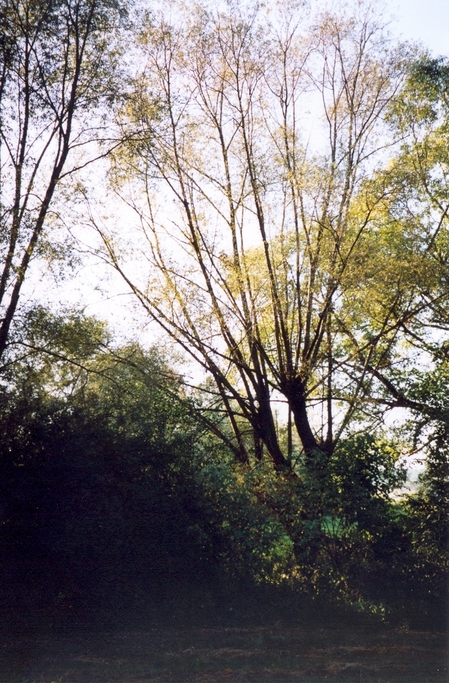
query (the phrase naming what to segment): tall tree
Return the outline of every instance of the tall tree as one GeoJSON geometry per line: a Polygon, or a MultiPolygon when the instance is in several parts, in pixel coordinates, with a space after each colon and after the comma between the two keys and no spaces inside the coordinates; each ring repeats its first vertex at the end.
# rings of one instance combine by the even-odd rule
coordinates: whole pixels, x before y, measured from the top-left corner
{"type": "Polygon", "coordinates": [[[377,265],[366,272],[361,289],[373,291],[371,280],[376,283],[375,306],[365,306],[362,314],[366,330],[373,332],[373,309],[381,316],[389,309],[389,326],[403,346],[402,358],[378,368],[368,368],[372,376],[382,389],[385,404],[412,409],[419,417],[419,424],[437,420],[449,425],[449,407],[446,395],[448,324],[449,281],[448,277],[449,175],[447,140],[449,117],[449,65],[446,59],[431,59],[425,55],[410,65],[405,86],[390,108],[389,120],[401,137],[401,148],[388,166],[373,177],[369,191],[381,197],[374,216],[371,248],[377,250],[377,265]]]}
{"type": "MultiPolygon", "coordinates": [[[[385,159],[385,147],[393,141],[385,135],[384,116],[404,77],[406,49],[392,47],[381,21],[370,6],[362,3],[357,14],[326,12],[311,21],[285,9],[269,15],[256,6],[239,10],[234,4],[222,12],[199,8],[171,24],[163,17],[149,22],[141,35],[147,61],[132,104],[122,119],[125,134],[132,130],[136,136],[126,155],[117,159],[117,182],[138,178],[146,194],[146,206],[134,201],[143,226],[146,255],[153,269],[148,286],[140,285],[126,269],[100,226],[107,254],[147,311],[213,377],[217,401],[226,411],[234,433],[234,451],[245,461],[251,448],[258,459],[264,446],[277,469],[290,470],[295,428],[305,454],[330,453],[359,406],[367,374],[350,332],[338,319],[342,304],[356,288],[353,269],[365,253],[365,240],[377,201],[361,190],[368,174],[385,159]],[[280,445],[274,406],[278,399],[287,405],[289,435],[287,449],[280,445]]],[[[370,366],[382,361],[386,336],[382,330],[377,344],[368,346],[370,366]]]]}
{"type": "Polygon", "coordinates": [[[6,350],[13,320],[17,313],[23,285],[33,260],[52,248],[52,238],[47,229],[58,186],[63,180],[108,150],[114,143],[106,140],[104,113],[100,107],[116,96],[114,79],[117,74],[118,43],[114,36],[125,15],[124,4],[116,0],[0,0],[0,134],[1,168],[0,203],[0,249],[2,265],[0,275],[0,358],[6,350]],[[92,143],[96,143],[90,157],[84,153],[92,143]],[[100,141],[108,143],[101,149],[97,146],[100,141]]]}

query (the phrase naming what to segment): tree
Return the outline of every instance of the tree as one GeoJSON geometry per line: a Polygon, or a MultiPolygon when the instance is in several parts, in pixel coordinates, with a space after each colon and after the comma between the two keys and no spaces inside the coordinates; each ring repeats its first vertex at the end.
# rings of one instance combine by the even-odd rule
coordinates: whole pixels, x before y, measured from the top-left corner
{"type": "Polygon", "coordinates": [[[116,161],[115,184],[138,212],[144,235],[142,248],[153,269],[148,283],[139,284],[126,268],[103,228],[97,223],[109,261],[119,270],[149,315],[199,363],[213,382],[217,410],[225,412],[232,428],[234,453],[247,463],[251,451],[258,461],[265,447],[277,470],[292,471],[295,445],[294,428],[305,455],[331,454],[353,418],[369,420],[361,404],[376,368],[385,363],[395,339],[387,312],[369,341],[360,345],[350,319],[354,314],[360,263],[367,261],[366,239],[379,198],[364,191],[365,180],[398,138],[388,136],[383,118],[404,80],[407,49],[391,47],[382,22],[369,5],[361,5],[358,14],[325,12],[311,21],[281,7],[278,13],[266,13],[255,5],[241,10],[231,4],[226,11],[210,11],[200,6],[171,24],[163,17],[149,20],[141,35],[146,62],[133,99],[120,115],[125,136],[133,132],[133,141],[116,161]],[[274,407],[276,400],[286,404],[287,446],[281,446],[274,407]],[[129,187],[136,178],[144,192],[146,205],[134,199],[129,187]],[[310,127],[311,116],[320,123],[310,127]]]}
{"type": "Polygon", "coordinates": [[[407,77],[403,87],[389,107],[388,119],[393,131],[401,140],[401,144],[388,165],[374,173],[365,186],[365,191],[376,204],[372,217],[372,227],[365,241],[366,256],[357,265],[354,274],[359,284],[357,308],[349,311],[352,317],[342,321],[348,329],[352,326],[354,345],[363,363],[363,345],[376,343],[382,331],[383,320],[393,344],[389,348],[385,345],[383,363],[376,367],[368,358],[366,368],[376,387],[374,394],[379,405],[411,409],[417,428],[436,420],[448,424],[449,414],[445,387],[447,372],[448,299],[449,295],[447,263],[448,255],[448,160],[446,143],[448,120],[448,65],[444,59],[433,60],[425,55],[409,65],[407,77]],[[370,262],[367,254],[376,252],[376,259],[370,262]]]}
{"type": "MultiPolygon", "coordinates": [[[[19,300],[25,279],[34,260],[58,253],[58,247],[51,224],[57,220],[56,200],[58,189],[63,182],[97,158],[107,153],[116,143],[108,138],[103,105],[115,99],[119,54],[116,33],[125,16],[124,4],[117,0],[2,0],[0,7],[1,40],[0,45],[0,139],[1,161],[0,206],[0,243],[2,266],[0,274],[0,358],[7,348],[13,321],[19,309],[19,300]],[[83,154],[89,148],[91,156],[83,154]]],[[[59,257],[68,246],[61,244],[59,248],[59,257]]]]}

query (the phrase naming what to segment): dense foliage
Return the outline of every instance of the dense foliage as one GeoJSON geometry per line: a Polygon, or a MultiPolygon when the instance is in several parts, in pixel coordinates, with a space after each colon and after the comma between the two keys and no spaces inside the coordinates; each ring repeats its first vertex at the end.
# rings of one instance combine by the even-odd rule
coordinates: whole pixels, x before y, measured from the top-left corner
{"type": "Polygon", "coordinates": [[[392,444],[368,434],[349,439],[324,461],[302,457],[298,477],[287,479],[273,471],[265,459],[251,469],[238,461],[197,419],[194,402],[159,350],[146,352],[136,346],[111,349],[106,328],[96,320],[75,314],[57,318],[40,309],[28,317],[28,337],[36,351],[13,362],[10,378],[2,387],[1,497],[2,598],[9,610],[40,615],[59,623],[111,619],[120,612],[151,619],[169,609],[201,612],[230,607],[244,618],[249,595],[271,588],[282,604],[287,594],[291,613],[301,596],[324,599],[416,623],[440,623],[447,564],[448,483],[446,434],[440,430],[430,444],[426,470],[417,493],[394,500],[390,494],[404,483],[405,473],[392,444]]]}

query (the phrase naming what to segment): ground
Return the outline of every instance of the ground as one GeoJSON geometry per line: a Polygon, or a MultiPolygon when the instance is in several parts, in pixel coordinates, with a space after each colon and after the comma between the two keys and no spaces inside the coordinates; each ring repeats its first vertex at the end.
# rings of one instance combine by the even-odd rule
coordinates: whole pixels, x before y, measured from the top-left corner
{"type": "Polygon", "coordinates": [[[312,683],[445,683],[449,680],[447,636],[443,633],[430,631],[413,631],[383,627],[327,627],[288,626],[279,622],[272,625],[241,627],[156,627],[138,631],[113,629],[91,630],[79,628],[46,630],[39,627],[3,630],[1,634],[0,665],[0,683],[312,683]]]}

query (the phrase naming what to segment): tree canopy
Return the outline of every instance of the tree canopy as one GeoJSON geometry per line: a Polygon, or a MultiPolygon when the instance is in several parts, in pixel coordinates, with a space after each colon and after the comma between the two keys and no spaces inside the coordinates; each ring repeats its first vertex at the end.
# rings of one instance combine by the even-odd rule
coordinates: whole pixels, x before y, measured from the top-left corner
{"type": "Polygon", "coordinates": [[[122,275],[147,312],[212,377],[215,395],[209,405],[225,411],[233,434],[233,449],[240,460],[259,459],[264,448],[277,469],[291,471],[295,452],[331,454],[341,440],[361,429],[381,426],[386,412],[395,407],[408,408],[429,419],[446,419],[446,405],[432,406],[418,396],[421,353],[431,352],[447,299],[444,246],[447,227],[444,138],[444,65],[393,43],[380,17],[369,4],[362,4],[354,14],[343,8],[306,18],[293,9],[266,12],[263,8],[196,9],[171,22],[165,14],[150,16],[141,33],[144,67],[136,82],[136,92],[118,118],[131,142],[116,155],[112,178],[119,192],[135,208],[142,226],[141,249],[152,268],[147,281],[135,279],[101,225],[96,224],[104,242],[105,256],[122,275]],[[281,444],[275,405],[280,405],[289,430],[288,445],[281,444]]]}

